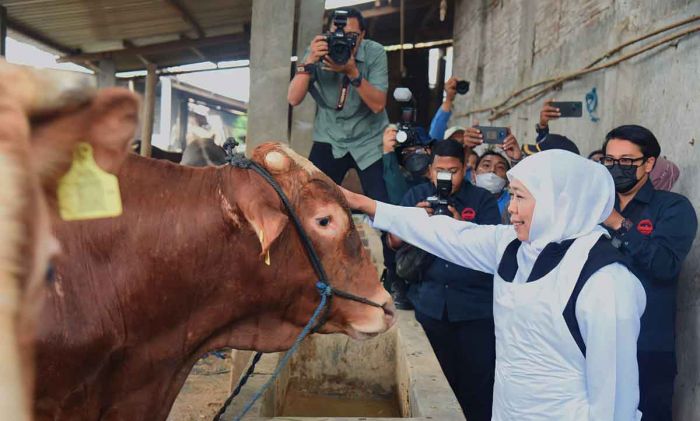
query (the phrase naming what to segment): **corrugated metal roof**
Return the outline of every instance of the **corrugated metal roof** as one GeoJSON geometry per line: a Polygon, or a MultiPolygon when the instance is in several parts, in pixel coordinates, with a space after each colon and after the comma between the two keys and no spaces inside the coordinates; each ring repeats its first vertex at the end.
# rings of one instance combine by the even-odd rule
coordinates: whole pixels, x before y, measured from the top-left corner
{"type": "Polygon", "coordinates": [[[118,71],[144,68],[143,59],[162,67],[211,60],[217,61],[244,58],[248,56],[249,35],[246,31],[251,19],[252,0],[0,0],[0,5],[6,7],[10,29],[48,45],[64,54],[73,53],[85,53],[126,50],[112,56],[118,71]],[[129,48],[158,44],[170,41],[169,47],[160,52],[144,54],[140,57],[127,54],[129,48]],[[204,42],[200,49],[198,41],[214,37],[221,43],[204,42]],[[189,47],[179,48],[176,41],[183,40],[189,47]],[[220,37],[239,33],[238,37],[220,37]]]}
{"type": "MultiPolygon", "coordinates": [[[[225,61],[249,58],[250,30],[253,0],[0,0],[0,5],[7,7],[8,27],[14,32],[53,48],[72,61],[93,67],[95,62],[106,59],[113,60],[117,71],[139,70],[145,68],[145,62],[155,63],[160,68],[205,61],[225,61]]],[[[406,5],[406,43],[451,38],[454,0],[448,0],[448,18],[444,23],[438,19],[440,0],[407,0],[406,5]]],[[[399,44],[399,19],[397,3],[382,0],[378,8],[374,2],[358,6],[368,17],[368,37],[386,45],[399,44]]]]}

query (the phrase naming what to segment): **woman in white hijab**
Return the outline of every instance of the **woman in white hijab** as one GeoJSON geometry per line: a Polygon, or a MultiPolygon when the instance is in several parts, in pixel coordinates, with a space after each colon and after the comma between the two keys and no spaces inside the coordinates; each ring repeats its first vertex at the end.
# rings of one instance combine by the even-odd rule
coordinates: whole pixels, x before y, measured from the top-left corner
{"type": "Polygon", "coordinates": [[[374,217],[374,227],[390,232],[435,255],[465,267],[494,274],[494,313],[497,355],[492,419],[496,421],[524,420],[631,421],[640,419],[636,344],[646,297],[640,282],[626,267],[624,258],[610,243],[605,230],[599,226],[612,212],[615,196],[613,180],[603,166],[566,151],[550,150],[528,157],[507,173],[514,193],[509,208],[513,225],[483,226],[460,221],[444,216],[430,217],[423,209],[398,207],[374,201],[364,196],[345,192],[349,205],[374,217]]]}

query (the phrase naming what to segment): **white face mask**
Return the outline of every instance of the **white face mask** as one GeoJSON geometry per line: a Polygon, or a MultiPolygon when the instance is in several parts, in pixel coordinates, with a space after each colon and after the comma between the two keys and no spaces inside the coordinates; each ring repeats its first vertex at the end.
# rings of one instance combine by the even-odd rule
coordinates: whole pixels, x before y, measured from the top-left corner
{"type": "Polygon", "coordinates": [[[483,188],[494,194],[500,193],[505,186],[506,180],[492,172],[485,173],[476,175],[476,186],[483,188]]]}

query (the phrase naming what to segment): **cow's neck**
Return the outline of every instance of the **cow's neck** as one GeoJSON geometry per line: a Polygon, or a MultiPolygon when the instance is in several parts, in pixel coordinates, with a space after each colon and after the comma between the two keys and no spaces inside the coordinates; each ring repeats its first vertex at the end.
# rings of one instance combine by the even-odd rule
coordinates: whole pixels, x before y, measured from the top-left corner
{"type": "MultiPolygon", "coordinates": [[[[136,379],[158,380],[157,389],[147,399],[159,394],[160,403],[150,403],[152,419],[164,419],[189,370],[199,356],[208,350],[229,346],[240,349],[278,350],[289,346],[300,329],[299,323],[308,317],[295,303],[313,288],[313,272],[291,267],[291,262],[305,258],[297,236],[285,232],[277,243],[288,260],[265,265],[260,257],[258,238],[244,219],[235,227],[222,216],[220,194],[225,184],[229,202],[237,203],[235,183],[250,182],[248,172],[229,168],[189,168],[133,156],[128,158],[119,176],[124,212],[121,218],[73,223],[58,223],[57,234],[66,252],[57,260],[57,275],[50,297],[53,301],[50,326],[83,336],[76,342],[96,347],[93,354],[87,356],[74,367],[67,367],[77,379],[88,375],[86,370],[107,372],[109,376],[122,376],[134,383],[136,379]],[[308,286],[294,287],[273,284],[280,278],[289,279],[295,271],[308,280],[308,286]],[[280,302],[289,303],[281,309],[280,302]],[[293,324],[283,320],[298,320],[293,324]]],[[[48,353],[40,357],[50,359],[56,344],[51,341],[57,332],[45,331],[41,347],[48,353]]]]}

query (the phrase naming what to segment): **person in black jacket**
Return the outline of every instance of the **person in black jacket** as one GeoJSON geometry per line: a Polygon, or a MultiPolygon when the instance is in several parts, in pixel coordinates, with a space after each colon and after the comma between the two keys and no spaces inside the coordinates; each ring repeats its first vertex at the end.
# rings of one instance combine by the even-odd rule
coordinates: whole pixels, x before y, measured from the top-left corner
{"type": "MultiPolygon", "coordinates": [[[[412,285],[408,293],[415,308],[416,319],[420,322],[428,337],[435,353],[467,419],[471,421],[491,420],[491,413],[495,358],[495,342],[493,312],[493,275],[465,268],[436,257],[431,264],[424,270],[421,283],[412,285]]],[[[401,205],[422,207],[432,214],[433,210],[425,199],[436,194],[436,181],[438,172],[447,172],[452,174],[452,192],[448,199],[451,217],[479,224],[499,224],[500,215],[496,201],[490,192],[464,181],[465,169],[463,145],[454,140],[442,140],[432,144],[431,181],[412,187],[404,196],[401,205]]],[[[400,238],[390,235],[389,240],[391,248],[398,248],[403,244],[400,238]]]]}
{"type": "Polygon", "coordinates": [[[675,320],[678,279],[683,262],[689,252],[697,231],[697,218],[693,207],[687,198],[679,194],[654,189],[650,179],[650,174],[661,152],[659,144],[652,132],[642,126],[626,125],[615,128],[607,134],[603,149],[604,155],[600,162],[607,167],[614,180],[617,197],[612,215],[603,223],[611,234],[613,244],[625,255],[631,259],[630,269],[641,281],[647,296],[647,306],[642,318],[638,344],[638,352],[640,391],[640,409],[643,415],[642,421],[672,421],[671,406],[676,369],[675,348],[675,320]]]}

